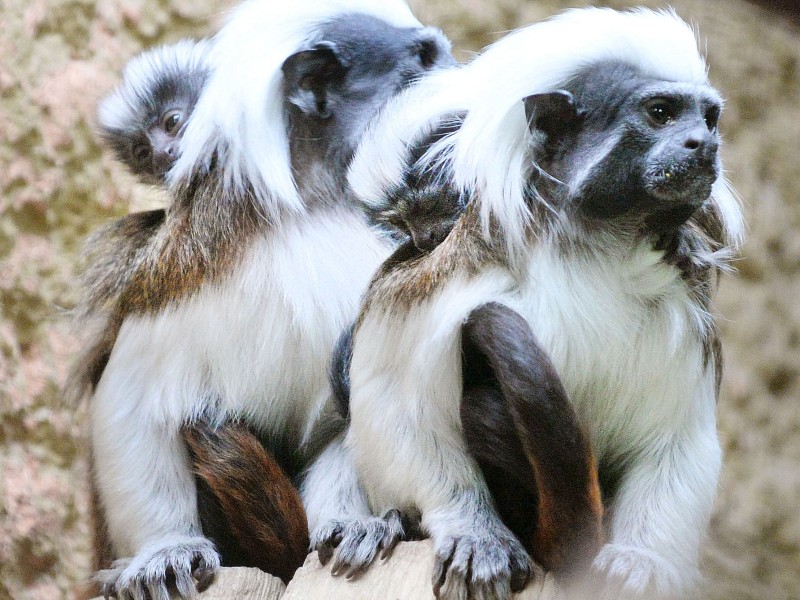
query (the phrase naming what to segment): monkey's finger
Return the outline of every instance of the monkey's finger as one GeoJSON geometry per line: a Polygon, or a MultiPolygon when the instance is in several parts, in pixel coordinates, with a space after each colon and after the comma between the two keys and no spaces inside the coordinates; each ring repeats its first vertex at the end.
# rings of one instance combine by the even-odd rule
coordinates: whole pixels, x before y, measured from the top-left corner
{"type": "Polygon", "coordinates": [[[166,582],[163,578],[155,578],[147,583],[147,589],[151,600],[170,600],[170,597],[166,582]]]}
{"type": "Polygon", "coordinates": [[[213,581],[216,575],[217,570],[215,566],[210,564],[202,555],[194,558],[191,565],[191,574],[195,582],[195,587],[198,592],[201,592],[207,589],[213,581]]]}
{"type": "Polygon", "coordinates": [[[174,569],[175,586],[181,597],[187,600],[195,598],[197,594],[194,582],[190,569],[182,568],[174,569]]]}
{"type": "Polygon", "coordinates": [[[351,567],[358,564],[359,549],[362,543],[368,535],[367,529],[359,528],[357,529],[348,531],[346,535],[344,536],[335,553],[331,572],[334,577],[350,571],[351,567]]]}
{"type": "Polygon", "coordinates": [[[380,549],[380,560],[388,559],[395,547],[401,540],[405,538],[405,530],[401,513],[395,509],[391,509],[384,517],[386,524],[386,531],[381,540],[379,545],[380,549]]]}
{"type": "Polygon", "coordinates": [[[433,590],[435,597],[439,598],[441,589],[445,583],[446,577],[452,561],[456,545],[456,540],[449,537],[437,551],[434,561],[434,565],[432,579],[433,590]]]}
{"type": "Polygon", "coordinates": [[[467,573],[459,568],[452,567],[447,570],[445,579],[440,589],[437,596],[447,600],[476,600],[474,597],[470,598],[470,587],[467,582],[467,573]]]}
{"type": "Polygon", "coordinates": [[[528,557],[520,563],[515,563],[514,558],[512,555],[511,576],[510,581],[511,591],[515,593],[521,591],[535,578],[536,572],[532,561],[528,557]]]}
{"type": "Polygon", "coordinates": [[[336,549],[342,541],[343,534],[340,527],[322,542],[317,545],[318,558],[323,566],[328,564],[333,556],[336,549]]]}
{"type": "Polygon", "coordinates": [[[216,570],[213,568],[206,565],[194,569],[193,576],[196,582],[196,588],[198,592],[204,592],[213,582],[216,575],[216,570]]]}

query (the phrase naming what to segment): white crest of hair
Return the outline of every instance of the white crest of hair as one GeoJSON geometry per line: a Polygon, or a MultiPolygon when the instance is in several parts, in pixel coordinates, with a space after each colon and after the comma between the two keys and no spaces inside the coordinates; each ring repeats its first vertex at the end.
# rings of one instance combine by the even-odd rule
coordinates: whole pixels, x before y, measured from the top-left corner
{"type": "Polygon", "coordinates": [[[282,64],[292,54],[313,43],[318,26],[339,16],[356,13],[372,15],[398,27],[422,27],[403,0],[248,0],[235,9],[214,39],[209,58],[213,71],[186,129],[182,141],[181,156],[169,174],[171,184],[188,179],[193,173],[207,170],[215,153],[223,171],[220,175],[227,191],[244,191],[251,187],[265,214],[277,218],[282,211],[302,212],[303,204],[292,176],[284,111],[282,64]]]}
{"type": "MultiPolygon", "coordinates": [[[[364,134],[348,169],[348,181],[357,198],[370,208],[379,210],[383,208],[389,192],[402,184],[409,161],[409,153],[414,144],[421,141],[449,116],[467,109],[466,99],[460,87],[459,66],[433,72],[420,79],[390,100],[373,119],[364,134]]],[[[428,155],[421,162],[426,163],[428,155]]]]}
{"type": "Polygon", "coordinates": [[[160,46],[143,52],[129,61],[125,68],[122,82],[101,103],[98,109],[98,120],[101,125],[109,129],[126,130],[133,124],[138,124],[140,120],[139,114],[142,106],[148,106],[152,101],[153,89],[161,79],[173,77],[181,77],[188,72],[197,71],[205,68],[210,44],[208,40],[199,40],[183,39],[173,44],[160,46]]]}
{"type": "Polygon", "coordinates": [[[528,155],[530,144],[522,100],[529,95],[554,91],[565,86],[576,73],[591,64],[608,61],[619,61],[634,65],[646,75],[669,81],[708,85],[706,64],[699,52],[693,29],[672,11],[653,11],[644,8],[622,12],[604,8],[569,9],[551,19],[513,32],[491,46],[460,71],[460,91],[470,98],[468,115],[459,131],[441,141],[431,150],[444,157],[452,169],[455,184],[464,191],[477,192],[485,236],[489,234],[489,222],[495,220],[503,230],[511,259],[525,249],[526,235],[532,216],[526,205],[523,192],[532,166],[528,155]]]}

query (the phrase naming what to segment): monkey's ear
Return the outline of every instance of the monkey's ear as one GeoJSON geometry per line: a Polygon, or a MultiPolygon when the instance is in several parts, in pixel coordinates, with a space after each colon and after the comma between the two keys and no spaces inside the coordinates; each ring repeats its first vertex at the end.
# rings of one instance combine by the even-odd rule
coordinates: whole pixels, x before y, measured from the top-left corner
{"type": "Polygon", "coordinates": [[[580,120],[581,114],[577,107],[573,96],[569,91],[559,90],[550,93],[534,94],[523,99],[528,126],[531,131],[539,131],[549,136],[563,133],[576,127],[580,120]]]}
{"type": "Polygon", "coordinates": [[[326,119],[332,115],[330,89],[342,82],[347,68],[335,44],[323,40],[310,49],[297,52],[286,59],[282,66],[285,82],[285,92],[289,101],[300,109],[304,114],[326,119]]]}

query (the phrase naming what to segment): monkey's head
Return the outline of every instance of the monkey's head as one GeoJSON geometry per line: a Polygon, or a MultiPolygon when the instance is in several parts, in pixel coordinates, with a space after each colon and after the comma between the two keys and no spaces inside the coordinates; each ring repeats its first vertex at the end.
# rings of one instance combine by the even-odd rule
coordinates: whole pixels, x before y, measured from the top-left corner
{"type": "Polygon", "coordinates": [[[439,31],[421,26],[405,0],[293,0],[289,2],[246,0],[234,9],[222,29],[216,34],[208,57],[214,68],[181,140],[181,156],[169,174],[170,185],[176,192],[193,189],[197,183],[219,186],[224,192],[257,201],[261,215],[278,219],[283,215],[305,213],[311,201],[336,202],[349,199],[349,190],[343,186],[346,164],[369,119],[392,96],[415,79],[452,60],[449,43],[439,31]]]}
{"type": "Polygon", "coordinates": [[[187,121],[200,95],[208,75],[208,68],[205,62],[207,43],[202,41],[183,40],[175,44],[147,51],[133,59],[126,67],[123,82],[99,105],[98,118],[101,137],[111,148],[119,160],[144,182],[157,185],[165,183],[166,174],[180,155],[180,139],[187,121]]]}
{"type": "Polygon", "coordinates": [[[456,130],[437,141],[421,159],[422,167],[434,171],[475,206],[483,237],[500,240],[512,264],[525,259],[532,238],[546,231],[575,231],[574,225],[586,225],[585,231],[627,232],[660,238],[675,230],[705,203],[721,220],[723,245],[736,246],[743,230],[740,207],[721,174],[717,125],[722,103],[719,94],[710,86],[706,66],[692,28],[671,11],[634,10],[621,12],[605,8],[575,9],[507,35],[463,67],[433,78],[426,97],[408,97],[407,112],[397,111],[404,121],[386,112],[381,137],[373,136],[357,167],[351,167],[351,180],[365,180],[356,187],[361,197],[377,206],[394,186],[401,185],[413,156],[407,149],[437,121],[427,104],[442,118],[457,113],[465,115],[456,130]]]}
{"type": "Polygon", "coordinates": [[[313,137],[320,154],[329,160],[332,154],[349,161],[370,120],[388,100],[412,82],[433,70],[454,65],[449,42],[439,30],[427,27],[399,27],[368,14],[345,14],[327,22],[320,27],[315,41],[309,47],[290,55],[282,65],[287,105],[295,136],[301,138],[313,137]]]}
{"type": "Polygon", "coordinates": [[[562,90],[528,96],[524,100],[526,116],[533,135],[538,140],[534,176],[536,189],[553,205],[592,220],[617,219],[650,233],[665,233],[681,225],[710,197],[713,185],[720,175],[718,123],[722,105],[719,94],[708,85],[672,82],[648,75],[630,64],[616,61],[597,63],[578,72],[562,90]]]}

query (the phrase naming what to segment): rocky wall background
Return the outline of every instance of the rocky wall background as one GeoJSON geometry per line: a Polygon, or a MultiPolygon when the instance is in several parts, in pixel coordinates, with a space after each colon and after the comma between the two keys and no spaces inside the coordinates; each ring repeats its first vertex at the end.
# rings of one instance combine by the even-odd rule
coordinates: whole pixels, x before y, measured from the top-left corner
{"type": "MultiPolygon", "coordinates": [[[[96,102],[118,80],[124,62],[143,47],[213,32],[230,0],[106,0],[5,0],[0,3],[0,600],[72,598],[90,571],[86,474],[86,407],[66,404],[59,393],[78,338],[70,329],[65,310],[75,301],[74,274],[81,241],[95,226],[123,213],[160,204],[159,193],[135,184],[98,145],[92,128],[96,102]]],[[[712,79],[728,100],[721,127],[726,139],[725,158],[729,175],[746,204],[750,231],[736,275],[725,280],[719,301],[728,366],[718,416],[727,459],[703,565],[708,581],[703,597],[715,600],[800,599],[800,407],[800,276],[800,28],[794,20],[740,0],[671,0],[680,15],[695,22],[707,46],[712,79]]],[[[505,0],[412,0],[420,20],[439,25],[450,35],[461,58],[496,38],[498,33],[584,2],[505,0]]],[[[618,8],[631,4],[615,1],[604,3],[618,8]]]]}

